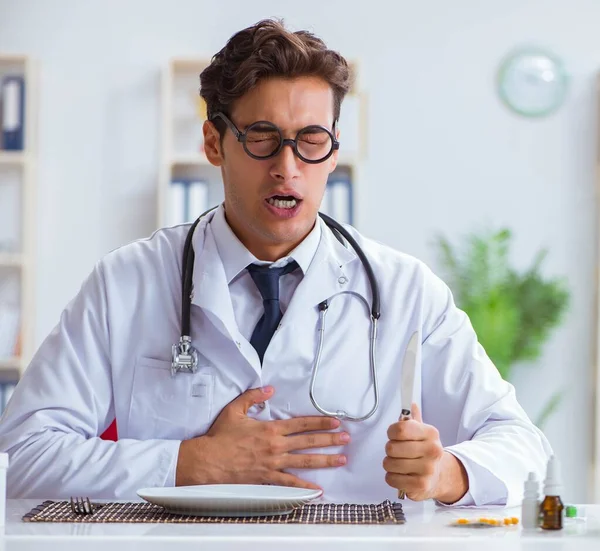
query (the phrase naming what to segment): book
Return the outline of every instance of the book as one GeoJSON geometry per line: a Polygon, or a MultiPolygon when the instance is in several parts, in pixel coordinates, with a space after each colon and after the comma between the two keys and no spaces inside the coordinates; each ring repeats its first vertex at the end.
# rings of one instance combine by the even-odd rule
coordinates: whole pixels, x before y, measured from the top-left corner
{"type": "Polygon", "coordinates": [[[2,104],[2,111],[1,116],[2,126],[1,130],[2,136],[2,147],[4,150],[17,151],[22,151],[24,147],[25,102],[25,82],[23,76],[15,75],[7,75],[2,80],[0,93],[2,104]]]}
{"type": "Polygon", "coordinates": [[[18,307],[7,304],[0,304],[0,359],[5,359],[14,356],[17,346],[20,329],[20,313],[18,307]]]}
{"type": "Polygon", "coordinates": [[[19,370],[15,368],[9,369],[0,369],[0,414],[3,413],[18,383],[20,375],[19,370]]]}
{"type": "Polygon", "coordinates": [[[169,186],[168,199],[168,215],[167,226],[176,225],[185,223],[187,220],[187,213],[188,209],[187,200],[187,183],[183,181],[172,181],[169,186]]]}
{"type": "Polygon", "coordinates": [[[353,224],[353,203],[352,184],[348,175],[332,173],[327,184],[324,199],[320,210],[340,223],[347,224],[353,224]]]}
{"type": "Polygon", "coordinates": [[[172,225],[191,223],[208,209],[208,182],[197,179],[190,180],[184,179],[178,179],[171,182],[169,192],[169,217],[168,224],[172,225]]]}
{"type": "Polygon", "coordinates": [[[208,186],[207,182],[200,180],[196,180],[189,183],[188,191],[189,195],[188,206],[189,209],[187,215],[188,222],[192,222],[207,210],[208,206],[208,186]]]}

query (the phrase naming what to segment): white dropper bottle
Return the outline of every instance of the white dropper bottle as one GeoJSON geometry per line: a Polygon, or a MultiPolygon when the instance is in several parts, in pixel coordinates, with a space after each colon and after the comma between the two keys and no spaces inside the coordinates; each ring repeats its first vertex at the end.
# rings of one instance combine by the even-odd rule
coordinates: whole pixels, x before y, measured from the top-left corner
{"type": "Polygon", "coordinates": [[[539,485],[534,472],[530,472],[524,486],[524,497],[522,503],[521,519],[523,530],[534,530],[540,527],[540,510],[539,485]]]}

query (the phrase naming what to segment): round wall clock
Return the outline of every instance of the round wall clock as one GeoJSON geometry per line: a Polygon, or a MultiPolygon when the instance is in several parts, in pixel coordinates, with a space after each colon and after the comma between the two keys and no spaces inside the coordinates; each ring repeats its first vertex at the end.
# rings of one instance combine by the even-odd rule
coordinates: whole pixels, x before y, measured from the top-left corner
{"type": "Polygon", "coordinates": [[[540,49],[528,48],[513,52],[506,57],[501,64],[498,73],[498,91],[503,103],[513,111],[521,115],[531,117],[540,117],[548,115],[557,110],[564,101],[568,86],[568,77],[562,61],[549,52],[540,49]]]}

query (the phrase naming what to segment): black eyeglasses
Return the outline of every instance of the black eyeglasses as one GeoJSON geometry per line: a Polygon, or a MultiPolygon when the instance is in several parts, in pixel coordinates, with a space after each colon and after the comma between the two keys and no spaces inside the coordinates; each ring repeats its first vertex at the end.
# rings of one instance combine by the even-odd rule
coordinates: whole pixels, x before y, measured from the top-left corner
{"type": "MultiPolygon", "coordinates": [[[[306,163],[315,164],[323,162],[329,158],[335,150],[339,150],[339,143],[332,132],[325,127],[318,125],[311,125],[301,129],[294,139],[285,139],[280,129],[274,124],[268,121],[257,121],[248,126],[245,132],[241,132],[231,120],[223,112],[218,112],[210,117],[211,122],[218,118],[222,119],[235,136],[238,141],[242,143],[245,151],[252,158],[262,160],[274,157],[282,150],[283,146],[287,144],[291,145],[296,156],[306,163]]],[[[333,126],[333,132],[336,132],[336,120],[333,126]]]]}

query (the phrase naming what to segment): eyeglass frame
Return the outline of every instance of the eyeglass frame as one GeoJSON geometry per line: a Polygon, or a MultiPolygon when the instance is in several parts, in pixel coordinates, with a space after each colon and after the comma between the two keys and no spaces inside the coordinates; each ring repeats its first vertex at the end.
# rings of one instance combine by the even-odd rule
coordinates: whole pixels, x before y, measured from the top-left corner
{"type": "Polygon", "coordinates": [[[336,150],[339,150],[340,143],[336,138],[334,133],[337,131],[337,118],[333,124],[333,132],[321,125],[310,125],[303,128],[298,131],[294,139],[284,137],[280,128],[271,121],[261,120],[251,123],[244,132],[240,131],[234,123],[221,111],[212,114],[209,120],[212,122],[217,118],[222,119],[235,136],[238,142],[242,143],[244,150],[249,157],[258,160],[266,160],[275,157],[280,153],[284,146],[289,144],[292,148],[294,153],[299,159],[308,164],[319,164],[330,158],[336,150]],[[280,138],[280,142],[278,148],[272,153],[267,156],[257,156],[250,152],[246,145],[246,141],[248,130],[259,124],[267,124],[273,126],[279,134],[280,138]],[[307,130],[313,128],[318,129],[326,132],[330,136],[332,143],[331,151],[323,158],[318,160],[308,160],[299,153],[298,148],[297,139],[299,135],[307,130]]]}

